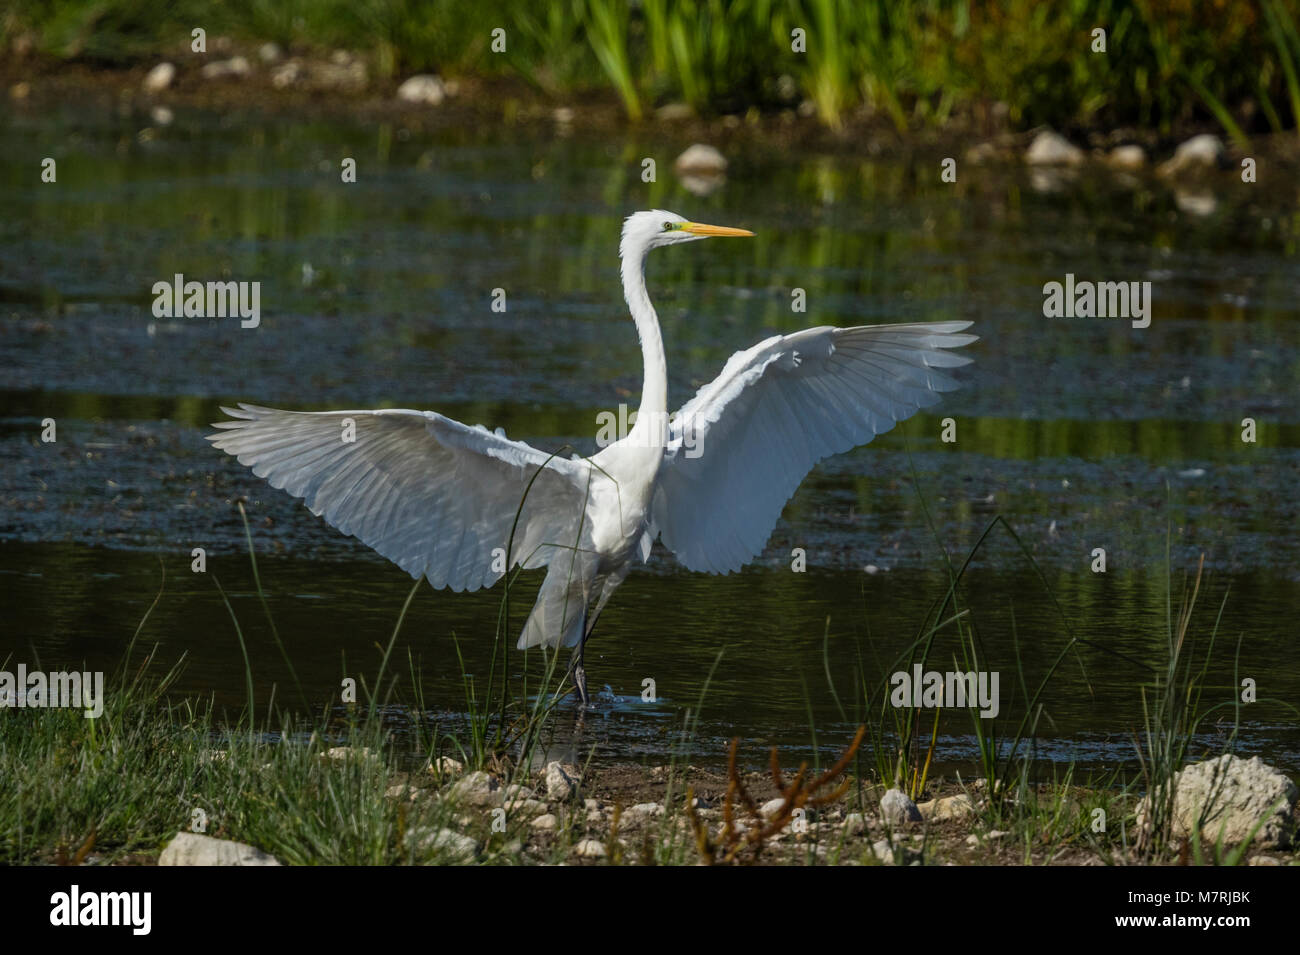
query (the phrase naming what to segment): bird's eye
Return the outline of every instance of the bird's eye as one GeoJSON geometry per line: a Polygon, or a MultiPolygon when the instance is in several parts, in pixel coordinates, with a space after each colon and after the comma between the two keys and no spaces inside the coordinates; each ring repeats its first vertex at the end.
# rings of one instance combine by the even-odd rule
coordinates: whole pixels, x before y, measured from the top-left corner
{"type": "Polygon", "coordinates": [[[674,223],[666,220],[663,224],[663,232],[672,231],[674,227],[674,223]]]}

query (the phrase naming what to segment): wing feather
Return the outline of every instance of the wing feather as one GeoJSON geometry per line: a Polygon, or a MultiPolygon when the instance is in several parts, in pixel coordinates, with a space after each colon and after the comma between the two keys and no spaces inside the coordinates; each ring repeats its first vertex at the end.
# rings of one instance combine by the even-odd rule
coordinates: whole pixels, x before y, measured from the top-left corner
{"type": "Polygon", "coordinates": [[[972,359],[949,351],[975,341],[977,336],[962,333],[969,321],[838,328],[823,326],[769,339],[731,357],[720,374],[680,410],[672,423],[652,506],[652,520],[664,543],[689,569],[722,573],[737,570],[762,550],[786,502],[818,459],[864,444],[959,386],[947,370],[968,364],[972,359]]]}
{"type": "Polygon", "coordinates": [[[219,431],[207,438],[277,488],[287,491],[341,532],[358,538],[417,578],[424,575],[435,586],[468,591],[491,585],[504,574],[502,556],[519,512],[510,566],[540,567],[551,559],[556,544],[573,546],[584,504],[579,462],[555,457],[481,427],[470,427],[433,412],[392,409],[369,411],[293,412],[242,404],[236,409],[222,408],[233,419],[213,424],[219,431]],[[343,441],[343,425],[349,417],[355,422],[355,442],[343,441]]]}

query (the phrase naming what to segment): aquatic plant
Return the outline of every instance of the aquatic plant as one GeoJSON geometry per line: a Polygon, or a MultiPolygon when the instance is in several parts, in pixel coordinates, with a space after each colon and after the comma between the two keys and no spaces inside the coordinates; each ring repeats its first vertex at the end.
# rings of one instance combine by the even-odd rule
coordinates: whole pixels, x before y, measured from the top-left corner
{"type": "Polygon", "coordinates": [[[472,5],[436,0],[320,0],[315,3],[244,0],[216,6],[196,0],[180,0],[163,9],[142,0],[50,0],[12,8],[0,21],[0,47],[31,46],[51,57],[122,65],[155,60],[172,49],[187,49],[193,24],[249,42],[270,40],[296,52],[343,47],[369,55],[380,77],[430,70],[460,76],[514,76],[551,95],[569,97],[600,87],[614,91],[630,119],[639,119],[649,104],[678,100],[702,112],[789,107],[806,97],[824,124],[836,129],[857,114],[881,112],[901,129],[945,123],[958,110],[978,119],[1000,102],[1015,125],[1140,125],[1168,134],[1175,124],[1211,120],[1240,142],[1255,129],[1295,128],[1300,114],[1300,47],[1295,0],[1210,4],[1187,0],[1081,0],[1045,5],[1031,0],[897,0],[888,4],[850,0],[652,0],[568,0],[537,7],[500,0],[483,0],[472,5]],[[505,48],[492,48],[494,30],[505,30],[505,48]],[[1097,29],[1105,31],[1103,52],[1097,44],[1097,29]]]}
{"type": "Polygon", "coordinates": [[[766,817],[744,783],[737,761],[739,739],[731,740],[728,758],[728,784],[723,799],[723,824],[716,840],[710,837],[707,825],[696,811],[694,793],[688,789],[686,804],[701,860],[707,865],[755,862],[761,855],[765,843],[784,830],[806,809],[829,805],[842,799],[852,783],[847,777],[830,789],[832,782],[847,770],[866,734],[866,727],[860,725],[852,741],[834,765],[817,777],[810,777],[807,762],[802,763],[792,779],[787,783],[780,767],[777,747],[770,750],[770,775],[783,803],[766,817]],[[743,809],[749,820],[743,824],[737,815],[743,809]]]}

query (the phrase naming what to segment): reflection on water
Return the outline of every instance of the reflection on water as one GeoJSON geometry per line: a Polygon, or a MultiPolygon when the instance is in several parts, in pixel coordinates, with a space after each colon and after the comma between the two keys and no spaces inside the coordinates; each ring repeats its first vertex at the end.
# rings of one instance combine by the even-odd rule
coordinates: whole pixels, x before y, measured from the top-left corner
{"type": "MultiPolygon", "coordinates": [[[[816,324],[971,318],[982,336],[961,392],[867,447],[823,463],[801,487],[755,566],[725,579],[685,573],[662,551],[619,590],[587,655],[592,681],[615,694],[587,722],[583,741],[602,757],[662,762],[720,653],[701,716],[699,762],[719,757],[729,736],[800,752],[833,748],[846,740],[865,685],[877,684],[948,584],[939,545],[962,557],[997,513],[1013,523],[1087,646],[1054,676],[1040,728],[1040,757],[1104,767],[1130,760],[1147,672],[1105,653],[1109,647],[1156,667],[1165,652],[1166,547],[1180,583],[1202,552],[1210,570],[1196,621],[1204,638],[1227,595],[1207,700],[1231,697],[1234,651],[1264,697],[1300,700],[1300,537],[1295,531],[1300,490],[1300,325],[1296,316],[1296,219],[1289,197],[1265,190],[1224,194],[1210,216],[1187,214],[1161,186],[1086,176],[1058,191],[1037,193],[1021,170],[968,172],[959,186],[941,184],[927,161],[868,163],[850,156],[802,158],[761,146],[735,145],[726,188],[699,199],[671,180],[642,184],[639,157],[674,154],[650,136],[587,142],[488,130],[408,131],[312,121],[220,128],[211,117],[189,116],[141,141],[132,122],[68,114],[0,118],[9,148],[0,159],[0,594],[0,658],[112,668],[168,570],[167,592],[144,632],[168,660],[188,655],[181,687],[235,708],[243,702],[243,659],[212,580],[188,573],[190,548],[203,546],[251,637],[259,696],[291,686],[252,590],[235,498],[246,497],[274,617],[313,706],[335,699],[341,676],[375,672],[410,580],[208,447],[202,436],[221,403],[242,400],[300,408],[426,406],[542,445],[592,450],[597,412],[637,401],[641,360],[618,288],[616,248],[620,216],[650,206],[756,230],[749,244],[710,243],[655,253],[647,271],[665,334],[673,397],[681,403],[735,352],[769,334],[816,324]],[[1087,279],[1153,282],[1153,325],[1141,331],[1119,321],[1043,318],[1041,286],[1070,272],[1087,279]],[[262,324],[153,318],[151,286],[175,275],[262,282],[262,324]],[[36,182],[30,157],[48,155],[54,142],[64,151],[55,187],[36,182]],[[358,158],[358,183],[339,182],[340,157],[358,158]],[[957,444],[938,442],[941,418],[957,419],[957,444]],[[45,417],[58,420],[57,444],[35,440],[45,417]],[[1258,420],[1259,442],[1240,441],[1241,418],[1258,420]],[[790,572],[791,548],[807,550],[808,573],[790,572]],[[1107,549],[1107,574],[1089,572],[1095,547],[1107,549]],[[808,313],[790,311],[794,287],[807,290],[808,313]],[[490,311],[492,289],[506,289],[508,311],[490,311]],[[643,679],[655,679],[658,702],[640,702],[643,679]]],[[[963,586],[992,669],[1003,671],[1003,720],[1019,721],[1025,697],[1016,670],[1034,687],[1066,640],[1063,623],[1014,540],[995,531],[963,586]]],[[[414,603],[396,652],[417,659],[427,705],[441,715],[464,709],[457,639],[471,673],[485,673],[501,595],[422,592],[414,603]]],[[[1283,708],[1262,703],[1244,712],[1243,747],[1300,768],[1300,736],[1283,708]]],[[[966,716],[940,721],[943,763],[962,766],[973,750],[966,716]]],[[[1200,741],[1212,747],[1230,727],[1213,724],[1200,741]]]]}

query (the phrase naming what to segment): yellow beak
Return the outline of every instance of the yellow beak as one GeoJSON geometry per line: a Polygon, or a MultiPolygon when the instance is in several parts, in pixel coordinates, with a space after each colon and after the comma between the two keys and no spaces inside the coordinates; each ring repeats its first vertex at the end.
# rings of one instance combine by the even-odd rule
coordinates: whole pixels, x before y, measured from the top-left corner
{"type": "Polygon", "coordinates": [[[680,226],[681,230],[694,235],[707,236],[751,237],[755,234],[749,230],[689,222],[680,226]]]}

